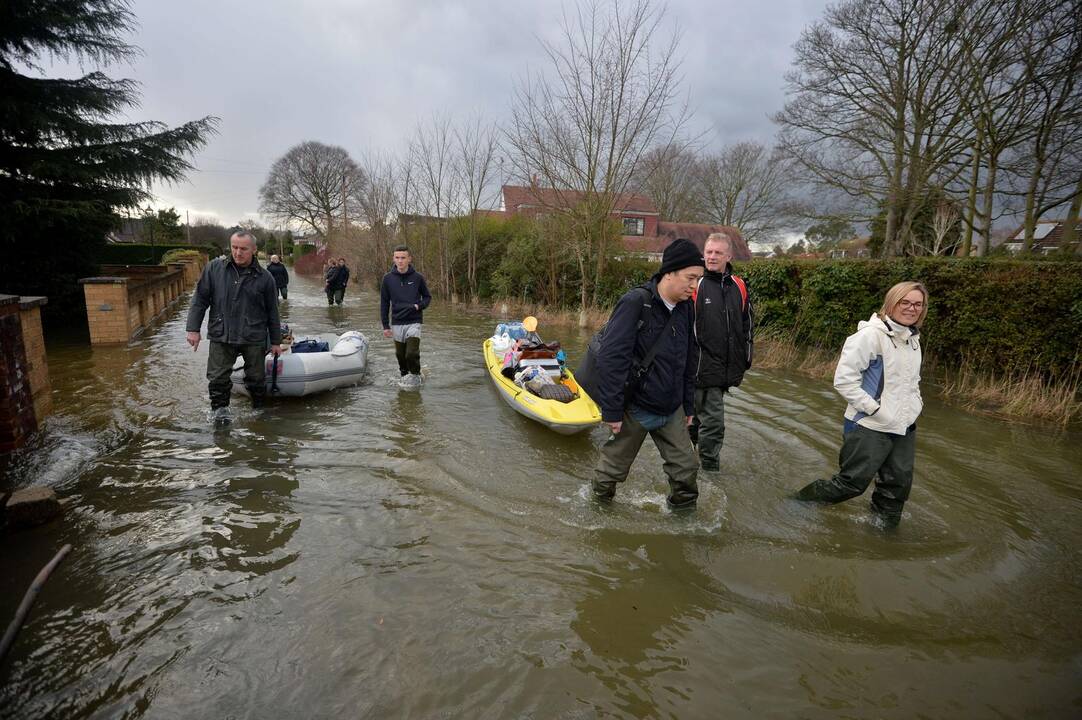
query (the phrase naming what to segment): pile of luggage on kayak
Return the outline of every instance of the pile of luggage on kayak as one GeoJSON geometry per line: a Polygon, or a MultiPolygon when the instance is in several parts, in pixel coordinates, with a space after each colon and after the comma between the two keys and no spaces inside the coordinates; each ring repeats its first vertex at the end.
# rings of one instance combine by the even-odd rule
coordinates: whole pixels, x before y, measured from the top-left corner
{"type": "Polygon", "coordinates": [[[563,382],[569,377],[566,367],[566,357],[559,342],[545,343],[536,333],[537,320],[531,316],[520,322],[499,323],[491,340],[492,351],[502,359],[501,374],[529,392],[544,399],[568,403],[575,399],[575,392],[563,382]]]}

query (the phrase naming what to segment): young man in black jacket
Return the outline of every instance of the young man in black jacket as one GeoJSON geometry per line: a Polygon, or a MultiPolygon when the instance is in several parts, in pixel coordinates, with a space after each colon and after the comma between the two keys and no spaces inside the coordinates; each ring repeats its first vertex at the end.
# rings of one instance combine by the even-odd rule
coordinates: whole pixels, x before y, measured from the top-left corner
{"type": "Polygon", "coordinates": [[[698,464],[687,428],[694,414],[695,339],[693,305],[690,299],[704,271],[704,262],[697,246],[680,238],[665,249],[661,269],[648,283],[625,294],[618,303],[608,323],[597,360],[599,406],[605,423],[613,433],[602,448],[593,483],[594,496],[601,500],[613,499],[617,483],[624,481],[648,433],[663,457],[663,468],[671,490],[666,500],[672,508],[690,508],[696,505],[698,464]],[[656,344],[655,355],[646,367],[642,366],[656,344]]]}
{"type": "Polygon", "coordinates": [[[732,274],[732,239],[724,233],[713,233],[707,239],[704,251],[706,271],[697,291],[695,300],[696,336],[699,348],[698,367],[696,378],[695,403],[699,457],[702,471],[717,471],[725,433],[724,414],[724,395],[731,388],[739,386],[747,369],[751,367],[753,335],[752,314],[746,286],[742,279],[732,274]]]}
{"type": "Polygon", "coordinates": [[[282,342],[280,317],[278,311],[276,286],[273,277],[255,260],[256,238],[250,232],[238,231],[230,237],[231,257],[215,259],[206,266],[193,294],[186,325],[186,340],[196,351],[201,339],[200,330],[208,308],[210,312],[207,336],[210,343],[207,371],[208,386],[212,409],[222,416],[228,412],[232,385],[231,376],[233,365],[238,355],[244,358],[244,382],[255,407],[261,406],[266,395],[266,366],[264,361],[269,337],[271,352],[277,356],[282,342]]]}
{"type": "Polygon", "coordinates": [[[393,250],[393,268],[382,278],[380,314],[384,337],[393,338],[401,377],[411,376],[415,383],[419,381],[421,369],[419,348],[424,309],[431,303],[431,297],[423,276],[414,269],[411,263],[412,257],[409,248],[401,244],[393,250]]]}

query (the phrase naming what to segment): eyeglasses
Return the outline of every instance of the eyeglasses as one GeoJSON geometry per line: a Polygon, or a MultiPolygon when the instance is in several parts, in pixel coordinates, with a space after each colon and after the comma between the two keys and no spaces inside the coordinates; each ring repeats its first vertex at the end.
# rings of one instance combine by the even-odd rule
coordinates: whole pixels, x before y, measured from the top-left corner
{"type": "Polygon", "coordinates": [[[905,299],[898,301],[897,305],[904,309],[908,309],[912,308],[918,310],[922,309],[925,304],[923,301],[912,302],[905,299]]]}

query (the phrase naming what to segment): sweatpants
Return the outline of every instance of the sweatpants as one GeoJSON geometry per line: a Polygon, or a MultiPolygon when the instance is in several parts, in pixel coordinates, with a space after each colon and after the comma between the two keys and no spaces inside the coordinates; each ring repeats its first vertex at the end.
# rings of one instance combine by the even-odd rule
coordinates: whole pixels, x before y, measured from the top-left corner
{"type": "Polygon", "coordinates": [[[872,510],[878,514],[890,525],[896,525],[900,520],[903,507],[910,494],[914,469],[916,425],[908,427],[905,436],[871,430],[858,424],[845,435],[839,454],[839,471],[829,480],[819,479],[801,489],[796,496],[798,500],[837,503],[862,495],[874,478],[875,486],[871,502],[872,510]]]}
{"type": "Polygon", "coordinates": [[[602,446],[593,484],[593,491],[596,497],[602,500],[610,500],[614,497],[617,483],[624,481],[647,435],[651,436],[663,459],[663,470],[671,490],[667,498],[670,506],[676,508],[694,507],[699,493],[697,486],[698,463],[686,426],[686,418],[682,409],[678,409],[661,428],[649,432],[627,412],[623,415],[621,432],[611,437],[602,446]]]}
{"type": "Polygon", "coordinates": [[[396,324],[391,326],[392,336],[395,343],[395,349],[401,375],[414,374],[418,375],[421,373],[420,352],[419,348],[421,337],[422,323],[410,323],[401,325],[396,324]]]}

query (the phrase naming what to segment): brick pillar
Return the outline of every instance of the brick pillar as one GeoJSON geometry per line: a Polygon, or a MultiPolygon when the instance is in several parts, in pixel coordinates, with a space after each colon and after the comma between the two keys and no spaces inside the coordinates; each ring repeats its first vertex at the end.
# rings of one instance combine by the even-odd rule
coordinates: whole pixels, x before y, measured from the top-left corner
{"type": "Polygon", "coordinates": [[[127,343],[131,336],[130,318],[131,310],[128,300],[127,278],[119,277],[97,277],[80,279],[79,283],[83,285],[87,311],[88,324],[92,344],[104,344],[127,343]]]}
{"type": "Polygon", "coordinates": [[[37,428],[28,374],[27,363],[23,341],[18,296],[0,295],[0,452],[8,452],[21,446],[37,428]]]}
{"type": "Polygon", "coordinates": [[[48,302],[46,297],[21,297],[19,303],[24,349],[26,355],[31,393],[36,421],[40,425],[52,410],[51,389],[44,338],[42,329],[40,308],[48,302]]]}

